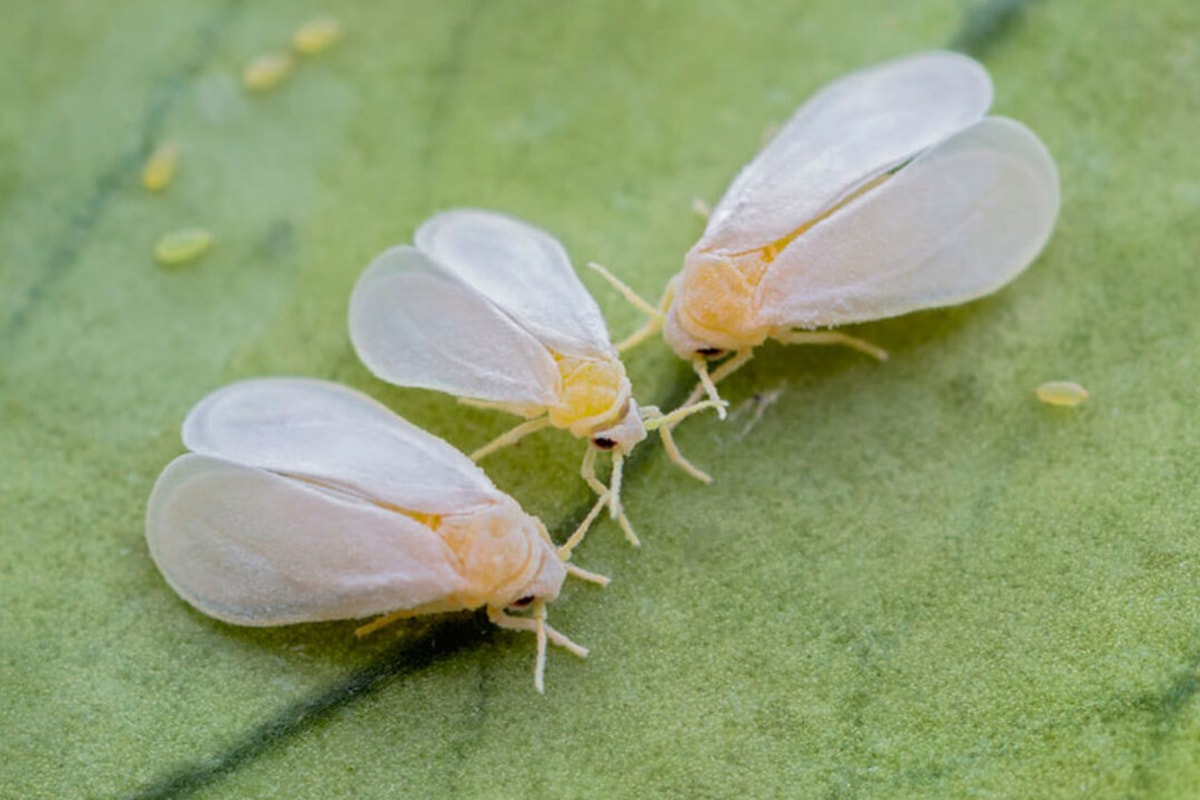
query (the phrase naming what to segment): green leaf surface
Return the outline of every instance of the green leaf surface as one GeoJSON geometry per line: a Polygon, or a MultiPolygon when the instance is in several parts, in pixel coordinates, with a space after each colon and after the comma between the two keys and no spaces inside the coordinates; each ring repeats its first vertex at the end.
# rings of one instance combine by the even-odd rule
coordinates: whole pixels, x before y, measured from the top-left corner
{"type": "MultiPolygon", "coordinates": [[[[1200,792],[1200,551],[1196,489],[1200,172],[1200,13],[1193,2],[806,2],[420,0],[321,7],[282,2],[17,0],[0,29],[0,444],[0,798],[682,797],[1193,798],[1200,792]],[[356,642],[353,622],[254,630],[220,624],[192,610],[163,583],[143,544],[144,504],[158,471],[178,453],[181,418],[205,392],[244,376],[293,373],[347,382],[466,450],[489,440],[514,419],[379,383],[356,360],[345,334],[345,300],[361,268],[436,210],[461,205],[501,208],[560,235],[578,265],[595,259],[655,298],[703,227],[691,200],[714,201],[769,128],[823,82],[868,63],[953,42],[984,59],[997,85],[996,112],[1028,123],[1058,158],[1064,207],[1051,245],[1026,274],[992,299],[856,328],[893,355],[884,365],[843,349],[768,346],[722,389],[734,406],[729,422],[700,417],[677,430],[683,452],[717,478],[706,487],[681,474],[652,443],[629,465],[624,500],[645,544],[635,551],[606,520],[580,549],[577,561],[614,579],[607,590],[571,583],[550,610],[554,625],[592,649],[586,661],[552,650],[545,697],[532,691],[532,637],[494,630],[476,617],[417,620],[356,642]],[[269,93],[247,94],[238,77],[248,59],[285,45],[297,24],[332,10],[346,37],[269,93]],[[151,256],[161,234],[196,225],[213,232],[214,248],[194,263],[164,269],[151,256]],[[137,180],[144,157],[166,137],[181,143],[179,175],[163,193],[149,194],[137,180]],[[1038,404],[1033,387],[1056,378],[1084,383],[1092,398],[1074,410],[1038,404]]],[[[576,474],[583,443],[547,430],[487,462],[489,474],[562,538],[584,514],[590,495],[576,474]]],[[[656,340],[627,360],[640,402],[669,406],[691,387],[690,370],[656,340]]],[[[640,325],[640,315],[591,273],[584,274],[618,337],[640,325]]]]}

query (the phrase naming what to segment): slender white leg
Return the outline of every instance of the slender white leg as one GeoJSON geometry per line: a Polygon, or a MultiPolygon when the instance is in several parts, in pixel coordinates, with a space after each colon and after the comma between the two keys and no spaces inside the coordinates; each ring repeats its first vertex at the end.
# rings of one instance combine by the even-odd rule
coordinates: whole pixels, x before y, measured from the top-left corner
{"type": "Polygon", "coordinates": [[[662,321],[659,319],[651,319],[645,323],[642,327],[629,336],[623,339],[615,345],[619,353],[624,353],[638,346],[646,340],[656,334],[662,328],[662,321]]]}
{"type": "Polygon", "coordinates": [[[399,620],[411,617],[413,613],[409,610],[398,610],[383,615],[370,622],[359,627],[355,631],[356,638],[362,638],[375,632],[399,620]]]}
{"type": "Polygon", "coordinates": [[[539,693],[544,693],[544,676],[546,656],[546,640],[565,649],[578,657],[586,657],[589,651],[557,631],[545,622],[545,601],[536,601],[533,610],[534,617],[517,617],[509,615],[501,608],[488,606],[487,612],[490,620],[500,628],[534,633],[537,637],[537,655],[535,665],[535,687],[539,693]]]}
{"type": "Polygon", "coordinates": [[[495,451],[507,446],[513,445],[525,436],[546,427],[551,424],[548,416],[542,416],[523,422],[470,455],[471,460],[476,462],[495,451]]]}
{"type": "Polygon", "coordinates": [[[626,284],[601,265],[590,261],[587,266],[600,274],[630,303],[648,316],[648,320],[641,328],[615,345],[619,353],[623,353],[637,346],[660,330],[664,321],[666,308],[669,304],[671,294],[669,286],[658,307],[651,305],[626,284]]]}
{"type": "MultiPolygon", "coordinates": [[[[698,355],[692,362],[693,368],[699,378],[699,387],[712,403],[717,404],[719,419],[724,420],[726,416],[725,408],[716,389],[715,384],[708,372],[708,364],[707,359],[698,355]]],[[[694,404],[690,396],[687,405],[694,404]]],[[[693,391],[694,396],[697,391],[693,391]]]]}
{"type": "Polygon", "coordinates": [[[727,407],[728,403],[722,400],[718,401],[705,400],[680,407],[671,412],[664,414],[653,407],[643,407],[644,421],[646,429],[652,431],[662,427],[674,427],[681,421],[691,415],[711,408],[718,408],[727,407]],[[651,411],[647,416],[646,411],[651,411]]]}
{"type": "Polygon", "coordinates": [[[611,582],[609,577],[583,569],[571,563],[566,563],[565,566],[568,574],[579,579],[605,587],[611,582]]]}
{"type": "MultiPolygon", "coordinates": [[[[607,503],[612,509],[612,490],[599,481],[595,473],[595,459],[598,451],[590,446],[585,454],[581,469],[581,475],[585,481],[601,499],[597,506],[593,508],[593,512],[599,513],[598,509],[607,503]]],[[[640,541],[620,506],[618,501],[615,517],[625,536],[633,546],[640,547],[640,541]]],[[[568,540],[568,544],[577,537],[581,540],[587,528],[582,525],[580,529],[568,540]]],[[[589,526],[592,513],[584,520],[589,526]]]]}
{"type": "Polygon", "coordinates": [[[708,484],[712,482],[711,476],[691,463],[680,451],[673,437],[671,426],[662,426],[658,431],[669,459],[691,476],[703,483],[708,484]]]}
{"type": "Polygon", "coordinates": [[[597,454],[597,449],[589,444],[585,453],[581,467],[580,473],[582,478],[593,491],[598,495],[607,495],[609,490],[597,477],[595,471],[595,461],[597,454]]]}
{"type": "MultiPolygon", "coordinates": [[[[742,350],[736,351],[734,355],[720,364],[716,370],[707,378],[713,389],[713,394],[715,395],[715,385],[723,380],[746,364],[753,356],[753,348],[749,348],[742,350]]],[[[701,382],[692,392],[680,407],[688,407],[697,403],[701,397],[707,393],[708,388],[703,381],[707,375],[707,366],[705,363],[701,377],[701,382]]],[[[696,362],[692,362],[694,367],[700,375],[700,369],[696,367],[696,362]]],[[[720,401],[720,397],[714,397],[710,395],[710,399],[720,401]]],[[[719,418],[724,419],[724,414],[719,412],[719,418]]]]}
{"type": "Polygon", "coordinates": [[[657,318],[661,321],[663,314],[661,310],[643,299],[634,290],[603,266],[595,262],[589,262],[587,266],[598,273],[603,277],[634,306],[651,318],[657,318]]]}
{"type": "Polygon", "coordinates": [[[608,503],[607,491],[600,493],[596,502],[580,524],[564,544],[557,549],[557,553],[563,561],[569,560],[574,549],[582,542],[593,523],[608,503]]]}
{"type": "Polygon", "coordinates": [[[888,352],[860,338],[851,336],[838,331],[789,331],[774,337],[784,344],[800,344],[841,345],[860,351],[881,361],[888,360],[888,352]]]}
{"type": "Polygon", "coordinates": [[[626,516],[622,510],[618,515],[616,519],[626,538],[631,545],[636,548],[641,546],[640,540],[626,516]]]}
{"type": "Polygon", "coordinates": [[[659,432],[666,452],[670,460],[694,478],[704,483],[711,483],[711,476],[693,465],[683,456],[673,438],[672,428],[681,421],[692,414],[719,406],[710,400],[706,400],[681,407],[667,414],[663,414],[655,407],[646,407],[642,409],[647,430],[659,432]]]}
{"type": "Polygon", "coordinates": [[[609,492],[609,499],[610,517],[617,518],[622,512],[620,496],[623,474],[623,454],[614,450],[611,459],[611,468],[609,492]]]}

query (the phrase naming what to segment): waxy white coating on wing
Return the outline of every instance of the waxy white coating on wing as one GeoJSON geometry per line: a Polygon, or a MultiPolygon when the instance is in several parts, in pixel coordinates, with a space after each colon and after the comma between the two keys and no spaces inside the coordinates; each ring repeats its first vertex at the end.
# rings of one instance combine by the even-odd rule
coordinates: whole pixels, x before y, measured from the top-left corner
{"type": "Polygon", "coordinates": [[[435,532],[411,518],[348,495],[222,459],[188,453],[171,462],[159,477],[149,501],[146,530],[151,555],[174,591],[207,615],[235,624],[261,626],[362,617],[399,609],[432,605],[465,589],[455,554],[435,532]]]}
{"type": "Polygon", "coordinates": [[[561,379],[553,359],[543,343],[495,305],[492,300],[445,269],[443,265],[412,246],[391,247],[373,261],[356,283],[350,300],[349,331],[356,352],[373,374],[393,384],[431,389],[480,400],[521,406],[542,407],[555,403],[561,379]]]}
{"type": "MultiPolygon", "coordinates": [[[[797,331],[895,316],[920,309],[965,302],[997,290],[1026,268],[1048,241],[1061,203],[1058,176],[1052,158],[1037,137],[1017,122],[984,115],[992,99],[990,79],[982,66],[963,55],[932,51],[855,72],[829,85],[804,104],[775,140],[741,172],[717,208],[702,239],[685,255],[683,270],[672,282],[662,333],[672,348],[683,359],[733,350],[741,354],[722,371],[722,378],[747,361],[753,348],[770,338],[794,342],[805,340],[797,331]]],[[[848,344],[878,356],[881,351],[851,337],[826,336],[812,341],[848,344]]]]}
{"type": "Polygon", "coordinates": [[[1040,141],[1026,127],[1006,118],[988,117],[929,150],[879,185],[845,205],[788,244],[770,265],[758,291],[757,303],[761,320],[772,325],[810,328],[845,324],[894,316],[920,309],[956,304],[989,294],[1009,282],[1029,264],[1046,243],[1054,227],[1060,200],[1058,175],[1053,160],[1040,141]]]}
{"type": "Polygon", "coordinates": [[[538,340],[559,354],[583,358],[613,358],[617,357],[599,308],[572,268],[568,254],[557,239],[538,228],[504,214],[476,209],[460,209],[437,214],[421,225],[414,237],[415,245],[446,270],[482,294],[538,340]]]}
{"type": "Polygon", "coordinates": [[[359,392],[329,382],[295,378],[265,378],[237,382],[207,395],[189,414],[183,426],[183,442],[192,451],[337,487],[346,492],[411,511],[432,514],[458,513],[507,499],[469,458],[442,440],[401,419],[385,407],[359,392]]]}
{"type": "Polygon", "coordinates": [[[497,610],[528,596],[543,602],[556,598],[567,571],[540,523],[494,486],[473,462],[443,441],[410,425],[365,395],[325,381],[269,377],[235,383],[210,394],[195,407],[184,424],[184,441],[198,453],[182,456],[166,468],[156,484],[147,514],[147,539],[156,562],[175,590],[199,609],[220,619],[247,625],[271,625],[365,616],[386,611],[438,612],[487,606],[497,610]]]}
{"type": "Polygon", "coordinates": [[[693,251],[739,252],[772,244],[833,207],[860,186],[980,120],[992,103],[992,86],[986,70],[971,58],[950,52],[930,52],[901,58],[853,73],[827,85],[803,105],[764,150],[741,171],[712,212],[705,233],[693,251]]]}

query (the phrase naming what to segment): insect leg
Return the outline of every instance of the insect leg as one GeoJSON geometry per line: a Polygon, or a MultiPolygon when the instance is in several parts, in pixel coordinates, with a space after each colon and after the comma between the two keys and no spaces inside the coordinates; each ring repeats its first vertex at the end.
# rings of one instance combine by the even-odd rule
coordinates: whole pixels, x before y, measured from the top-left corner
{"type": "MultiPolygon", "coordinates": [[[[619,500],[614,503],[613,498],[613,489],[605,486],[598,478],[595,473],[595,459],[598,451],[590,445],[585,454],[581,468],[581,475],[594,492],[601,497],[600,505],[607,504],[612,512],[626,537],[633,546],[640,547],[640,541],[623,511],[620,507],[619,500]]],[[[615,488],[619,493],[620,483],[620,463],[614,455],[614,474],[615,488]]],[[[582,535],[578,529],[571,539],[577,536],[582,540],[582,535]]],[[[585,527],[581,525],[581,530],[587,531],[585,527]]]]}
{"type": "Polygon", "coordinates": [[[590,527],[608,503],[607,490],[598,497],[596,502],[577,528],[563,545],[557,549],[557,553],[562,560],[566,561],[570,558],[573,551],[584,538],[590,527]]]}
{"type": "Polygon", "coordinates": [[[546,640],[565,649],[578,657],[586,657],[589,651],[557,631],[545,622],[545,601],[536,601],[534,608],[534,617],[518,617],[509,615],[501,608],[488,606],[487,613],[490,621],[501,628],[534,633],[538,638],[537,659],[535,665],[535,687],[539,693],[544,693],[544,674],[546,655],[546,640]]]}
{"type": "Polygon", "coordinates": [[[599,273],[629,302],[648,316],[647,322],[639,329],[616,345],[618,352],[624,352],[638,345],[661,329],[670,298],[668,290],[657,308],[639,296],[635,291],[599,263],[589,262],[588,267],[599,273]]]}
{"type": "Polygon", "coordinates": [[[366,624],[359,627],[354,631],[357,638],[362,638],[375,632],[399,620],[412,617],[414,615],[412,609],[402,609],[385,614],[366,624]]]}
{"type": "Polygon", "coordinates": [[[712,482],[711,476],[691,463],[680,451],[673,437],[671,426],[661,426],[658,431],[662,440],[664,449],[670,460],[691,476],[703,483],[708,484],[712,482]]]}
{"type": "Polygon", "coordinates": [[[657,318],[661,321],[663,314],[662,309],[657,308],[639,296],[634,290],[603,266],[595,262],[589,262],[587,266],[598,273],[603,277],[634,306],[651,318],[657,318]]]}
{"type": "MultiPolygon", "coordinates": [[[[506,613],[503,608],[488,606],[488,619],[499,627],[512,630],[531,632],[536,632],[537,620],[533,618],[513,616],[506,613]]],[[[588,649],[579,645],[550,626],[544,625],[546,634],[550,642],[567,650],[573,654],[582,657],[587,657],[588,649]]],[[[544,620],[544,601],[540,603],[544,620]]]]}
{"type": "Polygon", "coordinates": [[[550,420],[548,416],[544,416],[528,420],[520,424],[481,448],[470,454],[471,461],[477,461],[499,449],[514,444],[527,435],[550,425],[550,420]]]}
{"type": "Polygon", "coordinates": [[[838,331],[800,331],[792,330],[773,337],[785,344],[807,344],[840,345],[846,346],[864,353],[881,361],[888,360],[888,352],[862,339],[845,334],[838,331]]]}
{"type": "Polygon", "coordinates": [[[617,521],[630,544],[635,547],[640,547],[640,540],[624,512],[620,502],[620,491],[622,480],[623,454],[613,452],[612,475],[610,481],[610,513],[617,521]]]}
{"type": "MultiPolygon", "coordinates": [[[[701,397],[708,393],[708,387],[705,383],[706,378],[712,389],[711,400],[723,403],[716,394],[715,385],[743,366],[753,357],[753,348],[748,348],[736,351],[733,356],[725,361],[710,375],[707,371],[707,364],[698,365],[699,359],[693,362],[693,367],[701,377],[701,381],[680,407],[686,408],[698,403],[701,397]]],[[[724,408],[718,408],[718,418],[725,419],[724,408]]]]}
{"type": "Polygon", "coordinates": [[[664,426],[672,428],[684,419],[691,415],[710,408],[717,408],[728,407],[728,402],[721,400],[716,401],[707,400],[682,406],[667,414],[663,414],[652,407],[642,407],[643,415],[648,410],[653,409],[644,420],[645,426],[648,430],[652,431],[664,426]]]}
{"type": "Polygon", "coordinates": [[[674,463],[694,478],[704,483],[711,483],[712,479],[708,474],[696,467],[682,455],[673,437],[672,431],[673,427],[688,416],[703,410],[718,407],[711,401],[707,400],[683,406],[665,415],[653,407],[642,407],[645,426],[649,431],[658,431],[661,437],[665,452],[674,463]]]}
{"type": "Polygon", "coordinates": [[[602,587],[605,587],[612,581],[606,576],[583,569],[571,563],[566,563],[565,567],[569,575],[588,582],[594,583],[602,587]]]}
{"type": "Polygon", "coordinates": [[[589,445],[585,453],[581,467],[581,476],[591,489],[598,495],[604,496],[608,494],[609,489],[597,477],[595,471],[595,460],[598,451],[593,447],[589,445]]]}
{"type": "Polygon", "coordinates": [[[626,515],[621,510],[616,519],[626,538],[633,547],[641,547],[640,539],[634,530],[626,515]]]}
{"type": "Polygon", "coordinates": [[[620,499],[620,492],[622,483],[624,458],[622,454],[614,450],[611,457],[610,490],[610,500],[609,505],[611,518],[616,518],[622,511],[620,499]]]}

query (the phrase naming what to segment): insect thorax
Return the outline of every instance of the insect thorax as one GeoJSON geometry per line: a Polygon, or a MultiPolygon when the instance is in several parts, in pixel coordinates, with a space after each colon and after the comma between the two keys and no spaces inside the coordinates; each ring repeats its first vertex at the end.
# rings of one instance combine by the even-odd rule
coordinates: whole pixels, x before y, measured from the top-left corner
{"type": "Polygon", "coordinates": [[[554,357],[561,376],[561,390],[558,404],[547,409],[551,422],[556,427],[569,429],[574,436],[586,436],[593,430],[617,423],[627,407],[631,389],[620,359],[584,359],[555,353],[554,357]]]}
{"type": "Polygon", "coordinates": [[[774,254],[764,249],[736,254],[721,254],[709,252],[690,252],[675,289],[674,301],[668,311],[667,339],[681,357],[690,358],[701,348],[736,350],[760,345],[769,335],[769,327],[759,320],[756,293],[774,254]],[[679,332],[672,336],[673,329],[679,332]]]}
{"type": "Polygon", "coordinates": [[[476,608],[484,604],[502,607],[527,594],[536,594],[548,600],[556,596],[565,573],[557,557],[541,537],[535,520],[520,510],[515,503],[505,502],[485,506],[470,513],[443,517],[437,532],[458,557],[461,574],[468,589],[457,598],[464,608],[476,608]]]}

